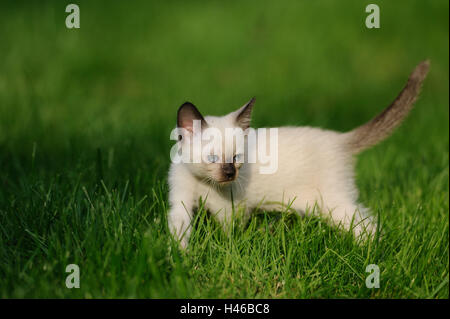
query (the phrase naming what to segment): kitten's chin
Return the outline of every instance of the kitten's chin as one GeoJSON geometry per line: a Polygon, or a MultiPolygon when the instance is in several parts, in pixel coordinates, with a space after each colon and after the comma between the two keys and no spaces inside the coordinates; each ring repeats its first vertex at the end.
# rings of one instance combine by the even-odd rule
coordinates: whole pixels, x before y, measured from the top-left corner
{"type": "Polygon", "coordinates": [[[226,186],[232,183],[235,179],[232,180],[218,181],[217,180],[217,184],[220,186],[226,186]]]}

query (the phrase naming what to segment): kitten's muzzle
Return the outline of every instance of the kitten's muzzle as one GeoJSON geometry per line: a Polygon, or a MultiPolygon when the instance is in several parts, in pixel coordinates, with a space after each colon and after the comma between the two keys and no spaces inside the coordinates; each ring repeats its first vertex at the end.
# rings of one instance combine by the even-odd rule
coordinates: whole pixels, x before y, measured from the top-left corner
{"type": "Polygon", "coordinates": [[[222,165],[222,173],[224,178],[228,181],[229,181],[233,180],[236,176],[236,169],[233,163],[227,163],[222,165]]]}

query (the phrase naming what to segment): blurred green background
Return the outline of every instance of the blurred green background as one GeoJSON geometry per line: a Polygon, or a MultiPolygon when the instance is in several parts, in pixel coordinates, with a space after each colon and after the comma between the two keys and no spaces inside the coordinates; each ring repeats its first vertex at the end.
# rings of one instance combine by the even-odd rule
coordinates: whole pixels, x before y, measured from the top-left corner
{"type": "MultiPolygon", "coordinates": [[[[141,213],[148,217],[163,216],[167,207],[165,179],[169,164],[170,132],[175,125],[177,107],[187,100],[193,102],[204,114],[219,115],[236,109],[255,95],[256,101],[252,126],[310,125],[341,131],[350,130],[375,116],[394,99],[417,63],[426,58],[431,59],[431,70],[418,103],[406,122],[390,140],[361,156],[357,172],[362,201],[375,209],[388,210],[385,216],[396,215],[388,209],[401,207],[402,215],[394,223],[405,225],[410,210],[425,204],[424,230],[412,241],[421,246],[435,225],[447,224],[444,240],[448,242],[449,20],[448,1],[374,1],[380,7],[381,29],[367,29],[365,25],[367,1],[242,1],[76,1],[81,10],[81,29],[66,29],[65,1],[1,1],[0,9],[0,297],[71,296],[67,290],[54,288],[49,282],[58,282],[62,265],[73,259],[85,260],[90,255],[105,258],[99,251],[106,243],[84,244],[87,223],[73,224],[60,216],[75,204],[89,201],[101,203],[102,180],[107,189],[123,190],[122,203],[134,203],[146,197],[141,213]],[[54,269],[38,279],[43,269],[54,269]],[[396,193],[406,204],[396,203],[396,193]]],[[[424,297],[442,282],[448,287],[448,244],[435,251],[447,260],[438,262],[427,281],[409,286],[413,278],[409,277],[398,287],[379,294],[385,297],[424,297]]],[[[103,291],[92,282],[92,291],[79,293],[80,297],[105,296],[192,296],[172,288],[139,293],[139,288],[117,288],[103,291]]],[[[367,296],[367,292],[337,293],[331,288],[322,294],[307,291],[277,295],[268,291],[259,295],[253,291],[217,293],[218,297],[286,296],[299,297],[367,296]]],[[[167,240],[162,223],[157,228],[152,221],[136,219],[132,233],[143,233],[150,228],[167,240]]],[[[193,296],[208,297],[212,294],[195,289],[193,296]]],[[[91,269],[92,279],[106,273],[91,269]]],[[[134,244],[142,244],[141,237],[136,237],[134,244]]],[[[449,296],[443,289],[436,296],[449,296]]],[[[423,259],[424,270],[431,261],[423,259]]]]}

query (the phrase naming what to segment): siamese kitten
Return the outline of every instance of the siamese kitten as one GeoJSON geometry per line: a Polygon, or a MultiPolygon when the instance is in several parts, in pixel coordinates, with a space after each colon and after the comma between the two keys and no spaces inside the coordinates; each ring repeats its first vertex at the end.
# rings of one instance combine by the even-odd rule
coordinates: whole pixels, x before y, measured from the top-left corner
{"type": "MultiPolygon", "coordinates": [[[[237,210],[244,212],[247,219],[254,208],[265,210],[282,210],[288,208],[300,214],[310,212],[317,213],[329,219],[332,224],[339,225],[354,232],[355,236],[371,237],[376,229],[376,223],[363,205],[357,202],[358,194],[354,179],[354,156],[388,137],[407,115],[416,99],[429,68],[429,61],[423,61],[415,69],[410,76],[406,85],[391,105],[380,114],[367,123],[349,132],[343,133],[308,127],[281,127],[277,129],[277,169],[272,173],[261,173],[261,167],[268,164],[257,160],[251,164],[243,150],[238,148],[236,143],[227,141],[220,142],[221,152],[209,151],[198,163],[172,162],[168,176],[170,210],[168,214],[169,227],[173,235],[180,243],[182,248],[187,247],[191,229],[191,220],[201,197],[206,207],[227,230],[233,213],[237,210]]],[[[254,103],[253,99],[238,110],[222,117],[210,116],[203,117],[193,104],[186,102],[178,110],[177,126],[182,133],[177,133],[178,141],[175,146],[177,151],[195,151],[196,147],[205,147],[204,141],[196,146],[189,142],[196,135],[195,122],[200,124],[200,132],[212,127],[225,135],[226,128],[240,128],[246,132],[245,145],[248,146],[250,118],[254,103]]],[[[259,132],[255,133],[258,138],[263,133],[259,132]]]]}

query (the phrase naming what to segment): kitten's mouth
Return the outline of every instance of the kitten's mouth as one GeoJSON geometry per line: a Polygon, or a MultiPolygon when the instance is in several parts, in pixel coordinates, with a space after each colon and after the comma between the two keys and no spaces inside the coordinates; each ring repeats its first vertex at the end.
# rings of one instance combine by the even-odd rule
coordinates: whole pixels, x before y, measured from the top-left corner
{"type": "Polygon", "coordinates": [[[228,179],[221,180],[219,181],[218,179],[217,183],[222,186],[224,186],[231,183],[237,179],[237,175],[233,177],[228,179]]]}
{"type": "Polygon", "coordinates": [[[233,179],[225,180],[218,181],[216,182],[220,185],[226,185],[234,181],[235,179],[234,177],[233,179]]]}

